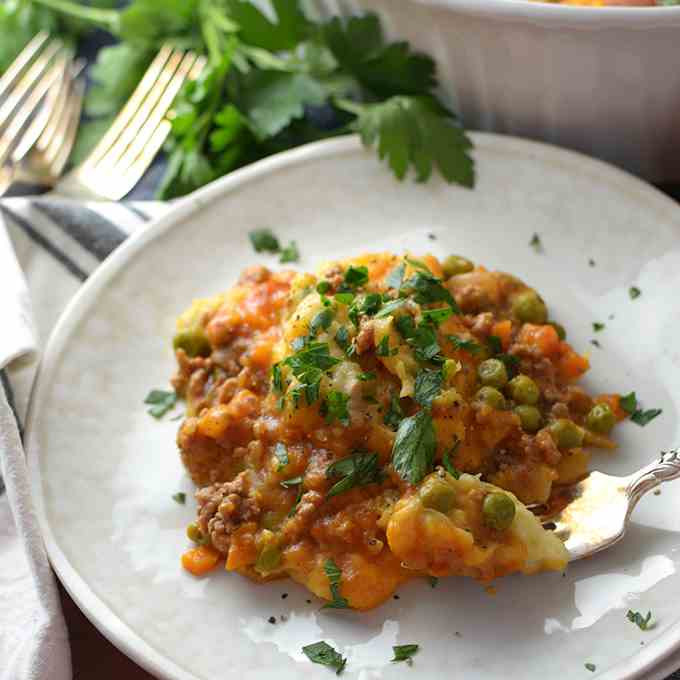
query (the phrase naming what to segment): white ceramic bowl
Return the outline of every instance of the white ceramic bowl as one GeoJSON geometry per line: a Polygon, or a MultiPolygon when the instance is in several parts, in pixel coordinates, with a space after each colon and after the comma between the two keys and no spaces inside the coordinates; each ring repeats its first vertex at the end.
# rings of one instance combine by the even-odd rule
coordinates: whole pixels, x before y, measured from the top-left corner
{"type": "Polygon", "coordinates": [[[323,15],[372,10],[380,16],[389,38],[405,39],[436,59],[442,88],[469,128],[495,131],[554,143],[602,158],[652,181],[680,180],[680,7],[588,7],[562,6],[517,0],[312,0],[323,15]]]}

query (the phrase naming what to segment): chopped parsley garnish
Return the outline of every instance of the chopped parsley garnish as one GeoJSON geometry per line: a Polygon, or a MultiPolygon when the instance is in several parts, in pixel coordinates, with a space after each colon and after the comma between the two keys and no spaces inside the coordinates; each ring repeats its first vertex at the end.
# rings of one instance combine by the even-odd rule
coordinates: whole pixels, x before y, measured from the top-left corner
{"type": "Polygon", "coordinates": [[[433,370],[423,369],[417,375],[415,380],[414,397],[416,402],[425,408],[431,408],[433,400],[438,397],[441,392],[443,380],[442,370],[433,370]]]}
{"type": "Polygon", "coordinates": [[[589,662],[584,664],[585,668],[591,672],[595,672],[596,670],[596,665],[592,663],[589,662]]]}
{"type": "Polygon", "coordinates": [[[356,266],[350,265],[344,274],[344,278],[342,286],[343,290],[359,288],[367,283],[369,279],[368,274],[368,268],[365,266],[356,266]]]}
{"type": "Polygon", "coordinates": [[[592,326],[594,332],[599,332],[605,329],[605,324],[601,322],[594,322],[593,321],[592,326]]]}
{"type": "Polygon", "coordinates": [[[394,314],[395,312],[406,304],[407,300],[403,298],[399,298],[389,302],[382,307],[376,314],[376,318],[381,318],[389,316],[394,314]]]}
{"type": "Polygon", "coordinates": [[[662,413],[662,409],[652,409],[644,410],[640,408],[637,399],[635,391],[621,397],[620,396],[619,404],[624,411],[630,415],[631,421],[641,426],[645,426],[652,420],[662,413]]]}
{"type": "Polygon", "coordinates": [[[420,304],[426,304],[438,302],[445,302],[450,306],[454,314],[460,314],[460,310],[448,289],[443,285],[441,280],[428,272],[418,271],[404,282],[400,290],[404,292],[408,295],[412,294],[416,302],[420,304]]]}
{"type": "Polygon", "coordinates": [[[332,599],[331,601],[323,605],[322,609],[333,608],[348,608],[349,606],[347,599],[341,596],[340,592],[342,576],[342,572],[338,567],[333,560],[329,558],[324,562],[324,570],[328,578],[329,582],[332,599]]]}
{"type": "Polygon", "coordinates": [[[439,355],[440,349],[434,328],[425,322],[421,322],[408,340],[409,344],[413,347],[415,357],[419,360],[424,362],[431,361],[439,355]]]}
{"type": "Polygon", "coordinates": [[[355,452],[351,456],[338,460],[327,467],[325,476],[329,479],[341,477],[331,488],[326,495],[326,499],[343,493],[355,487],[363,486],[374,483],[380,483],[384,477],[380,468],[377,453],[355,452]]]}
{"type": "Polygon", "coordinates": [[[643,616],[639,611],[628,610],[627,615],[627,619],[631,622],[637,625],[642,631],[646,631],[652,628],[654,624],[651,620],[651,611],[648,611],[646,616],[643,616]]]}
{"type": "Polygon", "coordinates": [[[415,323],[412,317],[408,315],[404,315],[396,318],[395,325],[397,330],[404,339],[409,339],[413,337],[415,333],[416,328],[415,323]]]}
{"type": "Polygon", "coordinates": [[[438,326],[453,315],[453,310],[449,307],[432,309],[423,311],[423,319],[426,321],[438,326]]]}
{"type": "Polygon", "coordinates": [[[307,404],[311,405],[319,398],[320,382],[324,372],[329,370],[342,361],[330,355],[328,343],[313,342],[286,359],[283,362],[290,367],[294,375],[300,381],[300,386],[291,391],[294,403],[298,405],[300,397],[304,393],[307,404]]]}
{"type": "Polygon", "coordinates": [[[529,245],[538,253],[542,253],[543,251],[542,241],[537,233],[534,233],[530,240],[529,245]]]}
{"type": "Polygon", "coordinates": [[[296,242],[292,240],[286,247],[281,250],[279,260],[280,263],[286,263],[295,262],[299,261],[300,257],[296,242]]]}
{"type": "Polygon", "coordinates": [[[280,484],[282,487],[288,489],[298,485],[301,485],[303,480],[302,476],[299,476],[286,480],[281,481],[280,484]]]}
{"type": "Polygon", "coordinates": [[[436,577],[432,576],[428,576],[427,578],[429,583],[432,589],[433,588],[434,589],[438,584],[439,579],[436,577]]]}
{"type": "Polygon", "coordinates": [[[487,342],[490,352],[495,355],[502,353],[503,349],[501,340],[498,336],[490,335],[487,339],[487,342]]]}
{"type": "Polygon", "coordinates": [[[377,376],[375,372],[362,372],[357,376],[360,381],[365,382],[375,380],[377,376]]]}
{"type": "Polygon", "coordinates": [[[393,394],[391,398],[389,406],[383,420],[384,424],[396,431],[404,416],[398,396],[393,394]]]}
{"type": "Polygon", "coordinates": [[[377,347],[376,354],[381,357],[386,357],[393,356],[398,353],[398,348],[389,348],[389,336],[385,335],[380,341],[377,347]]]}
{"type": "Polygon", "coordinates": [[[145,404],[151,405],[147,412],[155,418],[159,419],[174,407],[177,401],[177,394],[173,391],[154,390],[156,389],[150,391],[144,401],[145,404]]]}
{"type": "Polygon", "coordinates": [[[662,413],[662,409],[650,409],[646,410],[636,410],[630,417],[631,421],[641,426],[645,426],[652,420],[658,416],[662,413]]]}
{"type": "Polygon", "coordinates": [[[506,368],[509,377],[511,378],[515,376],[519,371],[520,362],[517,356],[505,353],[499,353],[495,358],[503,362],[506,368]]]}
{"type": "Polygon", "coordinates": [[[431,415],[428,411],[422,410],[412,416],[403,419],[399,425],[392,452],[392,465],[402,478],[412,484],[417,484],[431,471],[436,449],[436,436],[431,415]]]}
{"type": "Polygon", "coordinates": [[[283,443],[279,442],[275,445],[274,454],[278,461],[277,471],[280,471],[286,467],[289,463],[289,459],[288,455],[287,448],[283,443]]]}
{"type": "Polygon", "coordinates": [[[404,262],[403,262],[393,269],[385,280],[385,284],[390,288],[398,290],[400,289],[403,282],[406,266],[404,262]]]}
{"type": "Polygon", "coordinates": [[[179,504],[184,505],[186,501],[186,493],[182,492],[178,492],[172,495],[172,499],[179,504]]]}
{"type": "Polygon", "coordinates": [[[325,406],[325,414],[326,422],[330,424],[336,419],[345,426],[349,425],[350,417],[348,409],[349,395],[337,390],[331,390],[326,397],[325,406]]]}
{"type": "Polygon", "coordinates": [[[251,231],[249,234],[249,238],[256,252],[265,252],[276,253],[280,251],[280,245],[277,238],[270,229],[264,228],[251,231]]]}
{"type": "Polygon", "coordinates": [[[331,286],[330,282],[326,280],[322,280],[316,285],[316,290],[319,295],[324,295],[329,292],[331,286]]]}
{"type": "Polygon", "coordinates": [[[327,330],[331,325],[334,315],[333,310],[326,308],[316,314],[313,318],[310,325],[310,335],[315,338],[321,330],[327,330]]]}
{"type": "Polygon", "coordinates": [[[271,372],[272,376],[272,386],[275,393],[281,394],[284,388],[283,385],[283,380],[281,370],[280,363],[277,363],[272,366],[271,372]]]}
{"type": "Polygon", "coordinates": [[[396,662],[405,661],[411,665],[412,665],[412,656],[417,653],[419,649],[419,644],[406,644],[404,645],[393,646],[394,659],[393,657],[391,661],[396,662]]]}
{"type": "Polygon", "coordinates": [[[377,293],[368,293],[363,299],[358,307],[359,313],[371,316],[375,315],[380,309],[382,305],[382,296],[377,293]]]}
{"type": "Polygon", "coordinates": [[[335,293],[334,299],[339,303],[345,305],[349,305],[353,302],[355,297],[353,293],[346,292],[344,293],[335,293]]]}
{"type": "Polygon", "coordinates": [[[339,347],[346,353],[350,347],[351,343],[349,337],[349,332],[345,326],[340,326],[337,331],[335,336],[335,340],[339,347]]]}
{"type": "Polygon", "coordinates": [[[298,492],[295,500],[292,506],[289,511],[287,516],[290,517],[294,516],[297,510],[297,508],[302,498],[303,492],[304,490],[302,482],[302,478],[300,476],[300,483],[298,487],[298,492]]]}
{"type": "Polygon", "coordinates": [[[637,298],[641,295],[641,289],[635,286],[633,286],[629,288],[629,295],[632,300],[636,299],[637,298]]]}
{"type": "Polygon", "coordinates": [[[315,643],[302,647],[302,651],[311,662],[329,667],[335,671],[336,675],[340,675],[345,667],[346,663],[346,658],[341,656],[335,649],[324,641],[315,643]]]}
{"type": "Polygon", "coordinates": [[[449,474],[456,479],[459,479],[460,475],[460,471],[453,465],[451,459],[455,454],[460,444],[460,440],[457,438],[453,446],[449,451],[445,452],[442,459],[442,463],[444,467],[449,474]]]}
{"type": "Polygon", "coordinates": [[[453,345],[456,350],[463,350],[468,352],[472,354],[476,354],[480,352],[482,348],[478,343],[473,340],[463,339],[458,336],[454,335],[448,335],[447,338],[453,345]]]}

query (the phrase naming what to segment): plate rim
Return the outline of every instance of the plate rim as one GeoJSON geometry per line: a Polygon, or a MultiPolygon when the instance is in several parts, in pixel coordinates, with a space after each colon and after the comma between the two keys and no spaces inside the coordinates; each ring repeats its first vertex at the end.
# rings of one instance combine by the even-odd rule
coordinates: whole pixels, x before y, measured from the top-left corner
{"type": "MultiPolygon", "coordinates": [[[[90,309],[100,291],[146,246],[206,207],[212,200],[237,190],[240,186],[289,167],[356,152],[368,154],[357,135],[347,135],[338,138],[311,143],[265,158],[217,180],[179,201],[165,214],[134,232],[97,267],[67,304],[50,334],[38,363],[26,412],[24,445],[32,500],[49,560],[61,583],[86,617],[110,642],[141,667],[157,677],[169,680],[199,680],[198,676],[166,656],[121,619],[91,588],[61,550],[46,515],[38,447],[35,441],[41,407],[38,405],[46,384],[57,366],[64,344],[70,339],[70,332],[90,309]]],[[[673,200],[651,185],[621,169],[583,154],[544,143],[513,136],[475,132],[470,134],[476,148],[530,156],[537,162],[557,162],[599,176],[606,176],[621,189],[671,212],[678,212],[678,206],[673,200]]],[[[680,648],[680,619],[657,639],[631,656],[623,659],[599,677],[603,680],[632,680],[642,677],[680,648]]]]}

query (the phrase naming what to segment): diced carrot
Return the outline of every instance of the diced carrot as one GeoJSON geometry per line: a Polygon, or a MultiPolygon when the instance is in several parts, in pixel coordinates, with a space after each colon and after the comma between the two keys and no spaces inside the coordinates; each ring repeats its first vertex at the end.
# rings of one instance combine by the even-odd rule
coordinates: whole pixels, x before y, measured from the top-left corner
{"type": "Polygon", "coordinates": [[[267,338],[262,341],[256,343],[248,354],[247,359],[247,363],[250,365],[260,367],[266,367],[271,363],[272,347],[271,339],[267,338]]]}
{"type": "Polygon", "coordinates": [[[497,336],[501,341],[502,347],[504,351],[507,351],[511,343],[512,323],[510,320],[504,320],[495,323],[492,327],[492,335],[497,336]]]}
{"type": "Polygon", "coordinates": [[[624,409],[620,406],[620,395],[616,394],[601,394],[594,399],[595,403],[605,403],[609,405],[618,422],[624,420],[628,415],[624,409]]]}
{"type": "Polygon", "coordinates": [[[181,558],[182,566],[188,571],[197,577],[203,575],[216,568],[220,556],[219,552],[211,546],[206,546],[202,545],[184,552],[181,558]]]}
{"type": "Polygon", "coordinates": [[[434,276],[440,278],[444,278],[443,270],[439,261],[437,258],[430,254],[427,254],[421,258],[422,260],[430,270],[434,276]]]}
{"type": "Polygon", "coordinates": [[[521,342],[537,347],[543,356],[553,356],[559,353],[561,348],[561,344],[556,329],[551,325],[537,325],[525,323],[521,329],[519,338],[521,342]]]}
{"type": "Polygon", "coordinates": [[[579,377],[589,369],[589,362],[587,358],[575,352],[568,343],[562,341],[562,353],[558,361],[558,369],[562,378],[566,380],[573,380],[579,377]]]}
{"type": "Polygon", "coordinates": [[[254,538],[255,524],[250,522],[240,526],[232,535],[228,554],[225,566],[225,570],[232,571],[254,563],[257,558],[257,549],[254,538]]]}

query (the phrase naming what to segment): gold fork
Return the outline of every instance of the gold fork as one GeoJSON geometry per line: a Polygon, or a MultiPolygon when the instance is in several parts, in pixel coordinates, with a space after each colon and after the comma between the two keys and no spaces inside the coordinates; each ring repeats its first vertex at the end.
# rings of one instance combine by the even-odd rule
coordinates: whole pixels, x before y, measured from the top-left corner
{"type": "Polygon", "coordinates": [[[555,514],[540,514],[540,508],[531,508],[538,514],[545,528],[552,529],[565,544],[570,556],[570,562],[592,555],[615,544],[624,536],[631,513],[642,496],[660,484],[680,477],[680,454],[675,450],[661,453],[659,459],[625,477],[612,476],[593,471],[583,480],[573,485],[559,489],[553,501],[563,509],[555,514]]]}
{"type": "Polygon", "coordinates": [[[197,78],[207,61],[191,52],[185,52],[165,45],[159,52],[131,97],[110,128],[85,161],[56,183],[54,191],[60,194],[81,198],[99,200],[120,200],[136,185],[162,146],[172,126],[166,116],[185,80],[197,78]]]}

